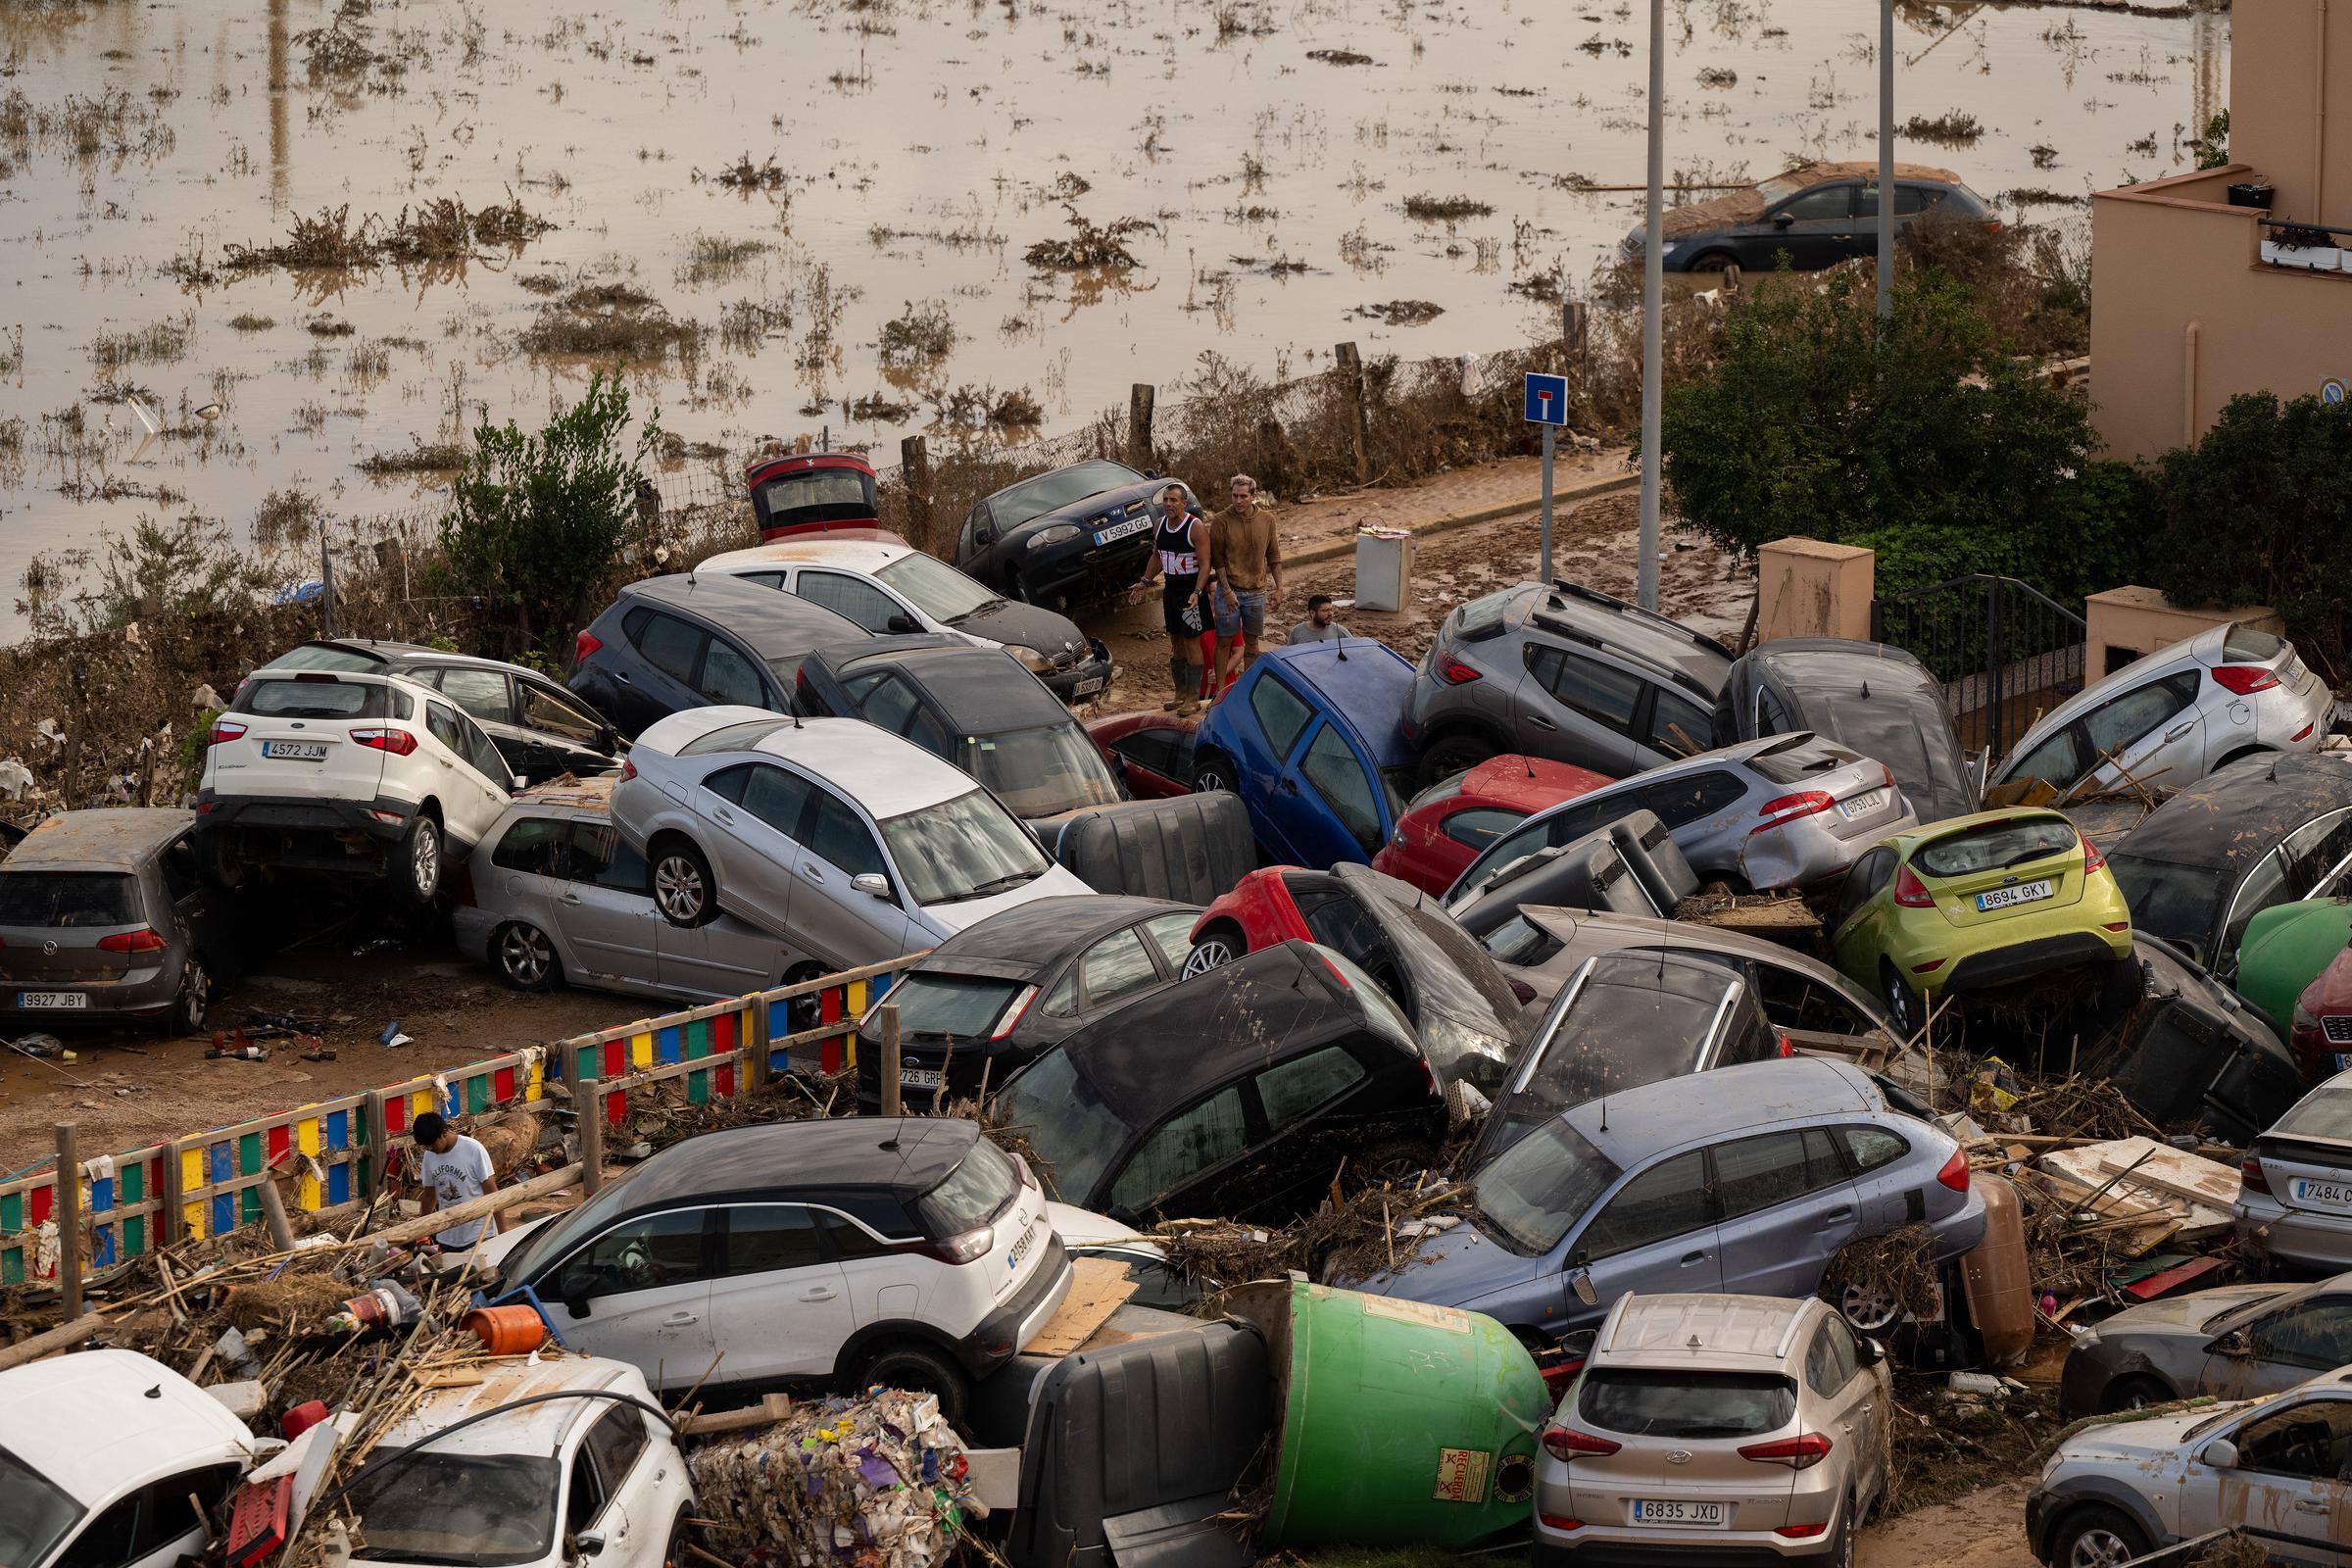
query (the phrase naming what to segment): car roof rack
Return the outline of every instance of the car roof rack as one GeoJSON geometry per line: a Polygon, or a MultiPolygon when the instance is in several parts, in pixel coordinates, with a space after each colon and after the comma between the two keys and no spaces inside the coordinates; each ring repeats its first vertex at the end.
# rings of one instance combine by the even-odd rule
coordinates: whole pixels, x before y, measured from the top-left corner
{"type": "MultiPolygon", "coordinates": [[[[1610,642],[1587,629],[1539,609],[1531,617],[1539,628],[1567,640],[1604,653],[1639,668],[1655,679],[1679,686],[1697,698],[1701,707],[1711,707],[1719,695],[1687,671],[1637,649],[1610,642]]],[[[1693,638],[1703,644],[1708,641],[1692,632],[1693,638]]]]}
{"type": "Polygon", "coordinates": [[[1719,653],[1728,661],[1734,657],[1726,646],[1679,621],[1585,585],[1555,579],[1544,586],[1550,596],[1567,595],[1596,606],[1642,618],[1675,634],[1687,638],[1695,645],[1719,653]]]}

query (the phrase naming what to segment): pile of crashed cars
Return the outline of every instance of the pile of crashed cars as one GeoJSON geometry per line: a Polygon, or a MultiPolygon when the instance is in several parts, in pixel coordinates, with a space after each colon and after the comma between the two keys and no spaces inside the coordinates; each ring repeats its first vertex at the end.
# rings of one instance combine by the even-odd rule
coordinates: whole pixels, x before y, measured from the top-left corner
{"type": "MultiPolygon", "coordinates": [[[[581,635],[567,682],[433,650],[351,640],[307,644],[250,675],[216,724],[194,812],[72,812],[41,825],[0,867],[0,1021],[143,1011],[185,1025],[229,958],[209,923],[257,878],[375,874],[518,989],[573,984],[700,1002],[924,952],[858,1026],[849,1119],[795,1117],[673,1142],[581,1203],[475,1250],[467,1282],[485,1306],[521,1304],[620,1396],[480,1426],[452,1455],[543,1454],[545,1477],[462,1478],[485,1520],[520,1504],[545,1527],[469,1546],[410,1502],[372,1561],[520,1563],[560,1553],[662,1561],[689,1498],[628,1490],[669,1434],[656,1397],[751,1400],[769,1390],[914,1392],[969,1453],[1019,1451],[994,1539],[1019,1564],[1144,1550],[1205,1564],[1358,1535],[1460,1544],[1517,1532],[1565,1560],[1851,1559],[1856,1530],[1890,1494],[1891,1365],[1997,1373],[2061,1343],[2068,1414],[2225,1401],[2068,1439],[2043,1471],[2027,1522],[2043,1561],[2107,1563],[2260,1514],[2272,1551],[2326,1562],[2352,1480],[2352,1280],[2271,1282],[2352,1267],[2352,768],[2327,742],[2334,697],[2278,637],[2225,625],[2059,701],[1995,768],[1962,751],[1937,682],[1908,655],[1870,643],[1776,640],[1741,657],[1675,622],[1574,585],[1527,583],[1456,609],[1418,667],[1365,637],[1268,650],[1203,715],[1072,716],[1111,671],[1074,625],[886,539],[780,539],[626,591],[581,635]],[[1187,1264],[1201,1227],[1260,1241],[1370,1211],[1383,1240],[1269,1299],[1187,1264]],[[1421,1423],[1369,1372],[1346,1417],[1312,1399],[1413,1333],[1462,1337],[1502,1369],[1421,1423]],[[2099,843],[2084,823],[2151,784],[2171,798],[2099,843]],[[1069,1346],[1050,1331],[1099,1292],[1098,1264],[1126,1284],[1069,1346]],[[1493,1432],[1501,1387],[1534,1391],[1518,1443],[1493,1432]],[[2094,1099],[2123,1129],[2034,1122],[2094,1099]],[[1155,1467],[1104,1442],[1118,1430],[1164,1455],[1155,1467]],[[1855,1262],[1895,1256],[1924,1289],[1855,1262]]],[[[58,1476],[0,1413],[0,1479],[55,1498],[7,1562],[140,1562],[180,1539],[191,1468],[117,1496],[109,1461],[58,1476]],[[154,1550],[88,1546],[102,1525],[154,1550]]],[[[910,1483],[881,1464],[848,1537],[915,1563],[956,1531],[910,1532],[878,1501],[910,1483]]],[[[976,1530],[976,1493],[937,1491],[976,1530]]]]}

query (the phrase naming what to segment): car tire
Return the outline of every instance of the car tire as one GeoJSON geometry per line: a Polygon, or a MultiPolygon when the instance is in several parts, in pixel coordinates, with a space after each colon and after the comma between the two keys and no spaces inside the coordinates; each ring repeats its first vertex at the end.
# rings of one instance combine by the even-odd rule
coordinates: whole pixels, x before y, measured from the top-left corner
{"type": "Polygon", "coordinates": [[[662,1568],[686,1568],[690,1554],[687,1548],[693,1541],[694,1531],[688,1514],[682,1511],[675,1516],[662,1556],[662,1568]]]}
{"type": "Polygon", "coordinates": [[[204,839],[201,862],[202,873],[212,884],[224,890],[234,891],[245,883],[248,870],[229,833],[222,832],[213,834],[204,839]]]}
{"type": "Polygon", "coordinates": [[[1905,982],[1890,961],[1881,960],[1882,999],[1886,1003],[1890,1020],[1894,1023],[1906,1042],[1919,1036],[1924,1018],[1924,1008],[1917,992],[1905,982]]]}
{"type": "Polygon", "coordinates": [[[1688,270],[1694,272],[1721,271],[1724,288],[1738,290],[1741,281],[1741,267],[1736,257],[1727,252],[1713,251],[1702,254],[1690,263],[1688,270]]]}
{"type": "Polygon", "coordinates": [[[1856,1541],[1859,1529],[1859,1517],[1852,1499],[1849,1498],[1827,1550],[1819,1560],[1827,1568],[1855,1568],[1857,1547],[1856,1541]]]}
{"type": "Polygon", "coordinates": [[[1399,1136],[1379,1141],[1350,1160],[1348,1184],[1359,1189],[1406,1182],[1424,1172],[1437,1169],[1442,1161],[1435,1148],[1426,1141],[1408,1136],[1399,1136]]]}
{"type": "Polygon", "coordinates": [[[920,1342],[896,1340],[867,1354],[859,1363],[854,1379],[854,1393],[879,1385],[907,1391],[931,1394],[938,1398],[941,1415],[959,1431],[964,1424],[970,1385],[965,1373],[941,1351],[920,1342]]]}
{"type": "Polygon", "coordinates": [[[2136,956],[2111,959],[2100,966],[2098,998],[2102,1017],[2115,1017],[2140,1002],[2145,990],[2145,972],[2136,956]]]}
{"type": "Polygon", "coordinates": [[[1007,571],[1005,578],[1005,593],[1007,598],[1015,602],[1027,604],[1033,602],[1027,587],[1018,571],[1007,571]]]}
{"type": "Polygon", "coordinates": [[[1486,738],[1471,732],[1456,732],[1437,738],[1422,757],[1416,778],[1418,789],[1426,790],[1447,778],[1500,754],[1486,738]]]}
{"type": "Polygon", "coordinates": [[[1234,962],[1249,952],[1246,938],[1239,928],[1221,921],[1207,929],[1194,944],[1180,971],[1179,979],[1189,979],[1234,962]]]}
{"type": "Polygon", "coordinates": [[[1238,776],[1232,764],[1222,754],[1211,751],[1197,757],[1194,768],[1192,786],[1194,793],[1221,793],[1238,794],[1238,776]]]}
{"type": "Polygon", "coordinates": [[[534,993],[549,991],[561,976],[561,964],[548,934],[527,922],[515,921],[501,926],[492,938],[493,964],[503,985],[519,992],[534,993]]]}
{"type": "Polygon", "coordinates": [[[440,889],[443,872],[445,848],[439,822],[427,810],[419,810],[412,817],[408,828],[394,849],[391,873],[401,903],[415,909],[430,908],[440,889]]]}
{"type": "Polygon", "coordinates": [[[2064,1515],[2050,1538],[2049,1568],[2111,1568],[2148,1553],[2153,1544],[2143,1529],[2121,1510],[2102,1504],[2085,1504],[2064,1515]]]}
{"type": "MultiPolygon", "coordinates": [[[[788,1032],[796,1033],[818,1027],[822,1020],[821,992],[789,999],[785,1004],[788,1032]]],[[[787,970],[781,981],[783,988],[800,985],[822,977],[827,971],[819,963],[806,962],[787,970]]]]}
{"type": "Polygon", "coordinates": [[[1829,1296],[1830,1302],[1857,1335],[1870,1338],[1883,1334],[1903,1319],[1904,1308],[1900,1298],[1890,1290],[1882,1285],[1859,1281],[1850,1281],[1829,1296]]]}
{"type": "Polygon", "coordinates": [[[178,989],[164,1021],[166,1029],[174,1038],[199,1034],[203,1031],[211,991],[210,978],[199,956],[191,956],[184,965],[178,989]]]}
{"type": "Polygon", "coordinates": [[[676,927],[690,928],[708,924],[718,912],[715,882],[708,858],[692,843],[678,836],[660,842],[651,858],[650,874],[657,908],[666,922],[676,927]]]}
{"type": "Polygon", "coordinates": [[[2125,1413],[2171,1401],[2178,1396],[2160,1379],[2148,1374],[2132,1374],[2112,1380],[2102,1392],[2098,1414],[2125,1413]]]}

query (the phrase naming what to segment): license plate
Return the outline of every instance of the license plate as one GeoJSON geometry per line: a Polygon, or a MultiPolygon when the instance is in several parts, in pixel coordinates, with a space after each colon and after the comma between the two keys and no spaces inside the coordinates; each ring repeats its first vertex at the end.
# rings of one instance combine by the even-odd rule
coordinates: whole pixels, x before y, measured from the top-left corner
{"type": "Polygon", "coordinates": [[[1990,911],[2041,901],[2051,898],[2054,892],[2053,883],[2047,879],[1989,891],[1976,895],[1976,905],[1980,911],[1990,911]]]}
{"type": "Polygon", "coordinates": [[[1083,697],[1096,693],[1104,687],[1106,680],[1102,677],[1096,677],[1081,681],[1073,688],[1073,696],[1083,697]]]}
{"type": "Polygon", "coordinates": [[[1721,1501],[1701,1501],[1678,1499],[1636,1499],[1631,1502],[1632,1522],[1638,1525],[1667,1525],[1687,1528],[1729,1529],[1732,1505],[1721,1501]]]}
{"type": "Polygon", "coordinates": [[[1144,532],[1152,526],[1152,517],[1143,516],[1129,519],[1096,531],[1093,536],[1096,545],[1101,546],[1144,532]]]}
{"type": "Polygon", "coordinates": [[[902,1069],[902,1082],[904,1086],[922,1088],[936,1088],[942,1084],[942,1075],[939,1070],[917,1069],[902,1069]]]}
{"type": "Polygon", "coordinates": [[[2352,1183],[2296,1178],[2291,1183],[2292,1196],[2297,1203],[2310,1203],[2336,1209],[2352,1209],[2352,1183]]]}
{"type": "Polygon", "coordinates": [[[1882,788],[1838,803],[1838,811],[1848,820],[1856,820],[1877,814],[1885,808],[1888,803],[1891,792],[1882,788]]]}
{"type": "Polygon", "coordinates": [[[2352,1071],[2352,1052],[2339,1052],[2334,1054],[2334,1071],[2352,1071]]]}
{"type": "Polygon", "coordinates": [[[1017,1244],[1008,1251],[1008,1267],[1016,1271],[1026,1256],[1033,1248],[1041,1227],[1032,1225],[1017,1244]]]}
{"type": "Polygon", "coordinates": [[[327,745],[321,741],[265,741],[262,754],[267,758],[318,761],[326,759],[327,745]]]}
{"type": "Polygon", "coordinates": [[[89,1004],[87,994],[75,992],[26,992],[18,993],[18,1006],[23,1009],[86,1009],[89,1004]]]}

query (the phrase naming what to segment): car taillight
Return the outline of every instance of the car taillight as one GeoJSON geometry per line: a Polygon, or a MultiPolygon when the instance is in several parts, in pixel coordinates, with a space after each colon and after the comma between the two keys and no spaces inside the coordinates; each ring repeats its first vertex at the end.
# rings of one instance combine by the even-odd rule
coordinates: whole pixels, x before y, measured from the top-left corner
{"type": "Polygon", "coordinates": [[[1805,1540],[1817,1538],[1826,1532],[1828,1521],[1810,1524],[1794,1524],[1775,1527],[1775,1534],[1786,1539],[1798,1540],[1805,1540]]]}
{"type": "Polygon", "coordinates": [[[1795,1053],[1793,1046],[1788,1035],[1784,1033],[1778,1036],[1778,1056],[1782,1058],[1788,1058],[1793,1056],[1795,1053]]]}
{"type": "Polygon", "coordinates": [[[593,654],[601,650],[603,643],[589,631],[583,630],[576,635],[574,661],[575,667],[586,661],[593,654]]]}
{"type": "Polygon", "coordinates": [[[2299,743],[2307,739],[2312,735],[2315,725],[2307,723],[2290,737],[2290,744],[2299,743]]]}
{"type": "Polygon", "coordinates": [[[126,954],[162,951],[167,945],[165,939],[151,929],[142,929],[135,931],[113,934],[100,939],[95,946],[102,951],[126,954]]]}
{"type": "Polygon", "coordinates": [[[1438,672],[1447,685],[1457,686],[1481,679],[1480,671],[1455,659],[1446,658],[1438,665],[1438,672]]]}
{"type": "Polygon", "coordinates": [[[1928,890],[1908,865],[1898,867],[1891,896],[1896,905],[1908,907],[1933,907],[1933,900],[1928,890]]]}
{"type": "Polygon", "coordinates": [[[2242,1160],[2240,1169],[2241,1189],[2269,1196],[2273,1193],[2267,1176],[2258,1157],[2250,1153],[2242,1160]]]}
{"type": "Polygon", "coordinates": [[[1792,1469],[1803,1470],[1825,1459],[1832,1449],[1832,1441],[1822,1433],[1807,1433],[1795,1437],[1740,1446],[1738,1451],[1742,1457],[1758,1462],[1783,1464],[1792,1469]]]}
{"type": "Polygon", "coordinates": [[[2104,856],[2087,836],[2082,836],[2080,841],[2084,854],[2083,872],[2086,877],[2105,869],[2104,856]]]}
{"type": "Polygon", "coordinates": [[[1956,1149],[1938,1172],[1936,1178],[1937,1183],[1953,1191],[1965,1194],[1970,1190],[1970,1168],[1966,1155],[1961,1150],[1956,1149]]]}
{"type": "Polygon", "coordinates": [[[2002,231],[2003,221],[1997,219],[1987,219],[1984,220],[1986,234],[1997,235],[2002,231]]]}
{"type": "Polygon", "coordinates": [[[1776,798],[1762,807],[1760,822],[1751,830],[1750,837],[1792,820],[1830,809],[1835,803],[1833,797],[1824,791],[1806,791],[1776,798]]]}
{"type": "Polygon", "coordinates": [[[635,767],[633,758],[624,759],[619,775],[619,781],[625,781],[632,780],[639,776],[638,771],[635,767]]]}
{"type": "Polygon", "coordinates": [[[1020,1022],[1040,993],[1040,988],[1033,985],[1024,988],[1005,1009],[999,1024],[990,1036],[992,1041],[1004,1039],[1020,1022]]]}
{"type": "Polygon", "coordinates": [[[1331,960],[1329,956],[1318,950],[1317,956],[1324,962],[1327,969],[1345,990],[1352,991],[1352,986],[1346,975],[1331,960]]]}
{"type": "Polygon", "coordinates": [[[1584,1528],[1583,1521],[1569,1517],[1547,1513],[1539,1513],[1540,1521],[1547,1528],[1564,1532],[1572,1532],[1584,1528]]]}
{"type": "Polygon", "coordinates": [[[391,755],[405,757],[414,753],[418,745],[416,736],[411,732],[402,729],[368,728],[348,731],[349,738],[361,746],[381,751],[391,755]]]}
{"type": "Polygon", "coordinates": [[[1622,1446],[1620,1443],[1555,1424],[1545,1428],[1541,1440],[1545,1450],[1554,1457],[1566,1461],[1582,1456],[1606,1456],[1616,1454],[1622,1446]]]}
{"type": "Polygon", "coordinates": [[[930,1243],[924,1250],[932,1255],[951,1264],[968,1263],[986,1254],[993,1246],[995,1229],[993,1225],[983,1226],[930,1243]]]}
{"type": "Polygon", "coordinates": [[[2267,667],[2256,665],[2224,665],[2213,668],[2212,675],[2217,683],[2236,695],[2245,696],[2278,687],[2280,683],[2276,673],[2267,667]]]}
{"type": "Polygon", "coordinates": [[[224,719],[217,719],[211,729],[207,744],[217,745],[242,738],[249,730],[245,723],[224,719]]]}

